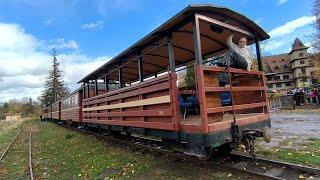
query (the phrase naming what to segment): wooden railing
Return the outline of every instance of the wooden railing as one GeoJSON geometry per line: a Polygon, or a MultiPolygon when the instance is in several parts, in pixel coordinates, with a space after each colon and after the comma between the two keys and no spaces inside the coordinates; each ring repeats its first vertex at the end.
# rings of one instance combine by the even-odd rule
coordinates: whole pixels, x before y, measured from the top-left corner
{"type": "Polygon", "coordinates": [[[243,122],[254,122],[258,120],[264,120],[269,118],[268,103],[266,93],[266,87],[263,73],[258,71],[249,71],[238,69],[230,68],[229,71],[231,75],[231,82],[232,88],[230,88],[230,84],[223,87],[219,81],[219,74],[224,73],[228,75],[227,69],[223,67],[214,67],[196,66],[196,78],[201,114],[201,127],[199,127],[204,134],[212,131],[221,130],[224,128],[230,128],[231,126],[233,111],[236,115],[236,119],[243,122]],[[220,92],[232,92],[233,96],[233,105],[222,106],[221,101],[220,92]],[[227,113],[231,116],[226,116],[227,113]]]}
{"type": "Polygon", "coordinates": [[[83,116],[83,122],[89,122],[94,123],[116,125],[158,129],[173,130],[177,130],[179,126],[178,117],[177,95],[176,78],[177,78],[175,74],[168,74],[147,81],[113,91],[89,98],[84,99],[82,106],[83,116]]]}
{"type": "Polygon", "coordinates": [[[65,120],[77,121],[81,122],[82,118],[81,117],[82,113],[81,108],[80,106],[76,106],[74,107],[64,108],[63,106],[61,109],[61,120],[67,121],[65,120]]]}

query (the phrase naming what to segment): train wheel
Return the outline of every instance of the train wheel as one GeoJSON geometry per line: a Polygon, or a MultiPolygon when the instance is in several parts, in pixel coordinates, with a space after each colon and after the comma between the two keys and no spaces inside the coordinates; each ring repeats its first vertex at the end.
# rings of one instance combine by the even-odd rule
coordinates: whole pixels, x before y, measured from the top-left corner
{"type": "Polygon", "coordinates": [[[203,161],[207,161],[211,160],[218,155],[218,151],[216,149],[208,148],[204,148],[206,149],[202,152],[201,156],[198,156],[198,160],[199,159],[203,161]]]}
{"type": "Polygon", "coordinates": [[[221,155],[225,155],[230,154],[230,152],[234,149],[232,144],[224,144],[218,147],[217,148],[218,154],[221,155]]]}

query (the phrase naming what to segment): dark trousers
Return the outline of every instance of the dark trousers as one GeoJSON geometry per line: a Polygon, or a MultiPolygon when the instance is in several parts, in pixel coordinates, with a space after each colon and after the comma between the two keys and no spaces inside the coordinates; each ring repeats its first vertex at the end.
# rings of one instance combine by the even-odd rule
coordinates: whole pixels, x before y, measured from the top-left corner
{"type": "Polygon", "coordinates": [[[235,51],[233,50],[229,50],[229,51],[222,60],[221,65],[221,66],[225,67],[229,66],[233,68],[242,69],[247,70],[248,68],[248,64],[245,58],[241,55],[235,51]]]}

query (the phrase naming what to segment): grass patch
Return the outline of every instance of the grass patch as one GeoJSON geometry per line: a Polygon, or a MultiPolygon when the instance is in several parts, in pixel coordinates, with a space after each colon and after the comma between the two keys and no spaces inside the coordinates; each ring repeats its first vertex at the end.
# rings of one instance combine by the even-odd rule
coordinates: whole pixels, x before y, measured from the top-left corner
{"type": "MultiPolygon", "coordinates": [[[[25,130],[27,129],[24,129],[12,145],[1,163],[0,170],[0,179],[28,179],[28,173],[27,175],[28,169],[28,133],[30,132],[25,130]]],[[[11,137],[7,139],[7,143],[5,144],[5,148],[6,147],[18,131],[21,128],[15,127],[17,128],[12,128],[11,131],[7,131],[7,134],[3,135],[2,133],[2,137],[7,136],[5,135],[10,135],[11,137]]]]}
{"type": "Polygon", "coordinates": [[[52,123],[41,123],[35,138],[34,141],[34,146],[35,157],[37,158],[35,171],[36,173],[36,177],[43,178],[49,178],[86,179],[90,178],[104,179],[105,177],[116,178],[128,178],[136,174],[138,174],[146,170],[154,164],[155,162],[152,156],[148,155],[131,153],[120,147],[119,146],[109,145],[98,140],[94,136],[90,136],[74,131],[62,128],[52,123]]]}
{"type": "Polygon", "coordinates": [[[2,154],[2,153],[9,144],[19,130],[21,125],[20,122],[16,121],[12,122],[0,121],[0,154],[2,154]]]}
{"type": "Polygon", "coordinates": [[[36,179],[133,179],[228,179],[241,178],[241,175],[232,174],[216,168],[212,166],[205,166],[197,161],[174,160],[172,157],[157,154],[142,150],[129,147],[112,142],[105,142],[89,135],[61,127],[53,123],[49,122],[42,123],[35,120],[29,120],[25,123],[23,133],[19,141],[15,145],[16,151],[9,154],[5,163],[5,168],[0,167],[0,179],[28,179],[28,134],[32,128],[33,169],[36,179]]]}
{"type": "MultiPolygon", "coordinates": [[[[320,139],[315,138],[311,138],[306,141],[310,141],[303,144],[301,144],[299,149],[287,148],[278,148],[280,147],[264,150],[260,150],[260,153],[267,156],[275,158],[294,163],[296,163],[314,166],[320,167],[320,139]]],[[[283,142],[285,143],[282,144],[287,146],[290,141],[292,144],[292,140],[291,140],[283,142]]]]}

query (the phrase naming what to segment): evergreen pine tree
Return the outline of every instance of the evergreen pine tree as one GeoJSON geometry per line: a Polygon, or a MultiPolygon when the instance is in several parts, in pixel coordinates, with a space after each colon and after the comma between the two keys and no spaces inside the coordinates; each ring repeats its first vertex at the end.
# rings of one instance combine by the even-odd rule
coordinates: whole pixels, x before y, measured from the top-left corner
{"type": "Polygon", "coordinates": [[[67,95],[69,92],[68,88],[64,82],[62,74],[62,72],[59,68],[60,63],[58,62],[57,57],[57,52],[55,48],[53,48],[52,53],[51,52],[53,58],[52,63],[52,67],[50,71],[49,70],[49,74],[46,78],[46,80],[44,84],[44,91],[42,92],[42,96],[41,101],[44,106],[48,106],[59,100],[67,95]]]}

